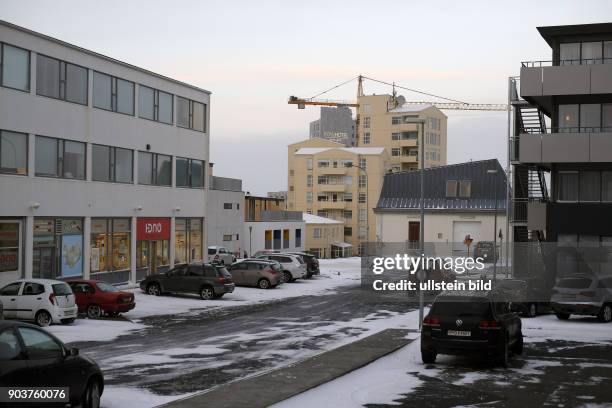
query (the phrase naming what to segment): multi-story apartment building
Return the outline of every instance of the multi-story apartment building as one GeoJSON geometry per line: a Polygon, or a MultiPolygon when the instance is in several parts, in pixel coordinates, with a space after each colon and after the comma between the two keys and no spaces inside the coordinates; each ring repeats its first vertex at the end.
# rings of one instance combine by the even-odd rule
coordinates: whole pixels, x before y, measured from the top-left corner
{"type": "MultiPolygon", "coordinates": [[[[550,241],[575,247],[598,245],[610,245],[612,241],[612,140],[612,23],[582,25],[539,27],[538,31],[551,48],[551,57],[546,61],[523,62],[520,74],[520,90],[510,94],[515,113],[514,134],[510,141],[513,170],[513,201],[512,222],[516,241],[550,241]]],[[[513,86],[517,80],[511,80],[513,86]]]]}
{"type": "Polygon", "coordinates": [[[372,210],[378,199],[384,175],[390,169],[388,152],[382,147],[369,147],[353,148],[345,147],[341,144],[319,139],[310,139],[288,146],[288,168],[289,172],[288,209],[305,212],[327,218],[344,221],[344,241],[356,247],[355,253],[359,251],[359,245],[363,242],[374,242],[376,238],[375,220],[372,210]]]}
{"type": "Polygon", "coordinates": [[[136,281],[148,274],[169,268],[176,264],[203,259],[204,221],[206,205],[206,166],[209,156],[209,92],[193,86],[5,22],[0,22],[0,221],[0,283],[21,277],[60,278],[79,276],[115,282],[136,281]]]}
{"type": "Polygon", "coordinates": [[[424,141],[425,167],[433,167],[447,164],[447,117],[435,106],[424,104],[407,104],[402,96],[382,95],[364,95],[359,98],[359,110],[360,118],[357,147],[383,147],[389,152],[392,171],[398,171],[415,170],[419,168],[419,141],[421,137],[420,132],[424,132],[424,141]],[[424,125],[414,122],[424,120],[424,125]]]}
{"type": "Polygon", "coordinates": [[[314,121],[310,122],[310,138],[320,138],[343,144],[348,147],[355,146],[355,121],[352,117],[352,112],[350,108],[346,106],[339,106],[337,107],[321,107],[319,119],[314,121]]]}

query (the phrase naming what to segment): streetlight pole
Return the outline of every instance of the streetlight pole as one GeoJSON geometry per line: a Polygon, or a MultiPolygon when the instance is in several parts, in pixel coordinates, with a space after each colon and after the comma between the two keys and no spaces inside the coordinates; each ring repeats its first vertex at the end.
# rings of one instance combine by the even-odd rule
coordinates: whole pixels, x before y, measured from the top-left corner
{"type": "Polygon", "coordinates": [[[249,226],[249,257],[252,257],[252,226],[249,226]]]}
{"type": "MultiPolygon", "coordinates": [[[[369,230],[370,232],[369,223],[369,201],[368,182],[369,182],[367,173],[366,168],[359,165],[355,165],[354,163],[348,163],[344,165],[347,167],[352,167],[357,168],[364,173],[365,179],[366,203],[366,216],[365,220],[366,224],[366,243],[369,239],[369,230]]],[[[361,247],[364,248],[361,242],[360,243],[361,247]]],[[[357,197],[357,201],[359,202],[359,197],[357,197]]],[[[359,221],[359,214],[357,214],[358,219],[359,221]]],[[[359,186],[359,179],[358,182],[358,188],[359,186]]],[[[359,193],[359,187],[358,189],[358,195],[359,193]]],[[[367,162],[366,165],[367,167],[367,162]]]]}
{"type": "MultiPolygon", "coordinates": [[[[494,202],[495,200],[494,209],[494,227],[493,236],[494,240],[493,263],[493,272],[494,276],[493,279],[496,280],[496,275],[497,253],[497,214],[498,210],[497,189],[497,179],[495,178],[493,183],[494,193],[494,202]]],[[[491,174],[495,177],[499,171],[496,169],[489,169],[486,174],[491,174]]]]}

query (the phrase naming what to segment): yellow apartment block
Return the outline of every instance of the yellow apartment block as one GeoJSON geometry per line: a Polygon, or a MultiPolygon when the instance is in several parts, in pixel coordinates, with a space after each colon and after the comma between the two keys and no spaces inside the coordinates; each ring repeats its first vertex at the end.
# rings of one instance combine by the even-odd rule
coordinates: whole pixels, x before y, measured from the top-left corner
{"type": "Polygon", "coordinates": [[[344,242],[344,222],[305,213],[302,215],[306,225],[306,233],[305,246],[308,251],[314,254],[321,259],[347,257],[352,255],[352,247],[344,242]]]}
{"type": "Polygon", "coordinates": [[[376,238],[375,218],[372,209],[376,205],[380,192],[384,175],[390,168],[388,151],[382,147],[345,147],[341,144],[317,138],[313,138],[288,146],[288,210],[298,211],[344,222],[344,243],[352,244],[354,254],[359,253],[359,243],[364,242],[374,242],[376,238]]]}
{"type": "Polygon", "coordinates": [[[419,142],[422,130],[420,123],[409,123],[415,120],[424,119],[424,139],[425,167],[435,167],[447,164],[447,117],[436,107],[426,104],[408,104],[402,96],[394,97],[390,95],[366,95],[359,98],[360,125],[357,143],[357,147],[384,147],[390,155],[390,162],[392,171],[398,171],[415,170],[419,168],[419,142]]]}

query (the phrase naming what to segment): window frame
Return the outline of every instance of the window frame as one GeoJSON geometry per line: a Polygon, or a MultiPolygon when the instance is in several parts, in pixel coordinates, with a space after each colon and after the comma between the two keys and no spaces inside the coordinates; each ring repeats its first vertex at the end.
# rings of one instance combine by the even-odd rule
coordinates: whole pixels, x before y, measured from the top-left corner
{"type": "MultiPolygon", "coordinates": [[[[139,99],[138,108],[139,108],[138,112],[135,112],[134,116],[146,120],[171,126],[174,126],[175,119],[175,115],[174,111],[175,107],[175,103],[174,99],[176,95],[169,92],[163,91],[153,87],[139,83],[137,83],[139,89],[138,92],[138,101],[139,99]],[[140,101],[140,88],[142,87],[147,88],[153,91],[153,119],[141,116],[140,109],[141,106],[140,101]],[[171,114],[171,121],[169,122],[161,121],[159,118],[159,93],[163,93],[171,96],[172,105],[170,110],[171,114]]],[[[135,98],[136,101],[136,95],[135,98]]]]}
{"type": "Polygon", "coordinates": [[[10,130],[4,129],[0,129],[0,174],[5,174],[21,176],[28,176],[29,174],[30,155],[29,142],[29,134],[21,132],[15,132],[10,130]],[[2,148],[2,141],[1,137],[3,132],[7,132],[12,133],[19,134],[25,137],[26,144],[25,159],[26,157],[25,169],[25,173],[19,173],[15,171],[9,171],[5,170],[10,168],[2,166],[1,156],[2,148]]]}
{"type": "Polygon", "coordinates": [[[38,96],[44,97],[56,100],[60,100],[65,102],[72,103],[83,106],[89,106],[89,68],[64,60],[41,53],[37,53],[37,58],[40,56],[57,61],[59,62],[58,97],[40,94],[38,90],[38,60],[37,63],[37,69],[36,71],[37,87],[34,93],[38,96]],[[67,65],[72,65],[84,69],[86,73],[85,90],[85,103],[69,100],[67,98],[68,82],[66,76],[66,69],[67,65]],[[63,97],[62,94],[62,82],[63,84],[63,97]]]}
{"type": "MultiPolygon", "coordinates": [[[[142,185],[146,185],[160,187],[172,187],[173,173],[172,164],[173,160],[173,156],[165,154],[146,151],[138,151],[139,156],[137,161],[140,162],[140,153],[146,153],[152,155],[151,177],[151,183],[142,183],[140,180],[140,170],[138,176],[137,184],[142,185]],[[170,169],[170,184],[158,184],[158,162],[159,156],[163,156],[170,157],[171,164],[170,169]]],[[[138,162],[138,167],[140,164],[138,162]]]]}
{"type": "Polygon", "coordinates": [[[30,93],[32,80],[31,79],[31,68],[32,52],[28,49],[4,42],[0,42],[0,86],[9,89],[20,91],[26,93],[30,93]],[[22,89],[4,85],[4,47],[5,45],[25,51],[27,51],[28,55],[27,76],[28,81],[27,85],[27,89],[22,89]]]}
{"type": "Polygon", "coordinates": [[[179,160],[187,160],[187,185],[178,185],[177,179],[178,173],[175,168],[175,186],[178,188],[203,189],[205,189],[206,185],[206,181],[205,160],[196,159],[179,156],[175,157],[175,163],[179,160]],[[201,173],[202,185],[200,186],[193,186],[193,162],[198,160],[201,164],[201,168],[202,174],[201,173]]]}
{"type": "Polygon", "coordinates": [[[192,130],[203,133],[207,133],[208,125],[207,115],[208,105],[207,103],[196,101],[189,98],[183,97],[176,95],[177,101],[177,108],[178,106],[179,98],[188,102],[188,118],[189,126],[184,126],[179,124],[178,117],[176,123],[177,127],[192,130]],[[195,103],[203,105],[203,130],[195,129],[194,126],[194,105],[195,103]]]}
{"type": "MultiPolygon", "coordinates": [[[[55,149],[55,153],[57,161],[56,166],[56,174],[52,175],[43,173],[39,173],[36,169],[36,162],[35,164],[34,175],[37,177],[41,177],[61,179],[72,180],[87,180],[87,143],[85,142],[69,139],[64,139],[50,136],[35,134],[35,150],[36,148],[36,138],[45,138],[54,140],[56,144],[55,149]],[[65,166],[66,144],[65,142],[77,143],[83,145],[84,149],[83,166],[83,178],[73,177],[65,177],[65,166]],[[60,149],[61,151],[61,157],[60,154],[60,149]]],[[[38,156],[35,151],[35,157],[38,156]]]]}
{"type": "Polygon", "coordinates": [[[116,183],[123,184],[134,184],[134,166],[135,162],[134,157],[134,150],[132,149],[122,147],[105,145],[94,143],[91,144],[92,150],[91,158],[92,162],[92,169],[91,180],[98,182],[116,183]],[[109,178],[109,180],[99,180],[94,178],[94,155],[93,151],[94,147],[104,147],[109,149],[108,168],[107,167],[109,178]],[[117,153],[117,149],[125,150],[131,152],[132,159],[131,162],[131,181],[117,181],[116,173],[117,153]]]}
{"type": "Polygon", "coordinates": [[[136,116],[136,82],[132,81],[96,70],[92,70],[92,107],[98,109],[104,110],[105,111],[117,113],[132,117],[136,116]],[[94,83],[96,74],[103,75],[109,77],[111,81],[110,98],[111,104],[111,108],[109,109],[95,105],[94,94],[95,87],[94,83]],[[119,80],[125,81],[133,84],[132,93],[132,114],[128,113],[122,112],[118,110],[118,89],[117,85],[119,80]]]}

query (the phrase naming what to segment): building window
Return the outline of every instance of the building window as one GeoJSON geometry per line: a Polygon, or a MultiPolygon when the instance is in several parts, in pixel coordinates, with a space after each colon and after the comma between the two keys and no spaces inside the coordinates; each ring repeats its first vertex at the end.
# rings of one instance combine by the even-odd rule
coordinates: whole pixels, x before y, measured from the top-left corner
{"type": "Polygon", "coordinates": [[[392,118],[392,125],[397,125],[402,123],[402,117],[400,116],[395,116],[393,117],[392,118]]]}
{"type": "Polygon", "coordinates": [[[185,263],[201,261],[202,259],[202,218],[196,218],[190,219],[188,218],[175,218],[175,265],[185,263]]]}
{"type": "Polygon", "coordinates": [[[370,136],[370,132],[364,132],[363,139],[363,144],[370,144],[371,140],[370,136]]]}
{"type": "Polygon", "coordinates": [[[579,183],[580,199],[581,202],[597,202],[601,200],[601,173],[597,171],[581,171],[579,183]]]}
{"type": "Polygon", "coordinates": [[[85,180],[85,143],[53,138],[44,136],[36,136],[35,147],[35,172],[36,176],[53,177],[85,180]]]}
{"type": "Polygon", "coordinates": [[[360,209],[359,212],[359,221],[366,221],[367,216],[366,209],[360,209]]]}
{"type": "Polygon", "coordinates": [[[365,188],[367,185],[367,176],[365,175],[359,175],[359,188],[365,188]]]}
{"type": "Polygon", "coordinates": [[[223,208],[226,209],[230,209],[231,211],[232,207],[232,203],[224,203],[223,208]]]}
{"type": "Polygon", "coordinates": [[[20,271],[21,257],[21,236],[21,225],[19,222],[7,221],[0,221],[0,272],[20,271]]]}
{"type": "Polygon", "coordinates": [[[371,118],[369,117],[364,117],[363,122],[363,128],[365,129],[369,129],[371,124],[371,118]]]}
{"type": "Polygon", "coordinates": [[[224,234],[223,237],[223,241],[227,242],[228,241],[232,241],[232,235],[230,234],[224,234]]]}
{"type": "Polygon", "coordinates": [[[345,202],[352,202],[352,193],[350,192],[346,193],[344,193],[343,200],[345,202]]]}
{"type": "Polygon", "coordinates": [[[366,193],[359,193],[359,199],[358,199],[360,204],[365,204],[367,200],[367,196],[366,193]]]}
{"type": "Polygon", "coordinates": [[[367,228],[362,226],[360,226],[359,229],[359,234],[358,238],[361,239],[367,239],[367,228]]]}
{"type": "Polygon", "coordinates": [[[313,238],[317,239],[322,237],[322,232],[321,228],[314,228],[313,231],[313,238]]]}
{"type": "Polygon", "coordinates": [[[265,245],[265,249],[272,249],[272,230],[265,230],[264,235],[265,245]]]}
{"type": "Polygon", "coordinates": [[[35,217],[33,228],[34,240],[33,244],[32,277],[37,278],[55,279],[59,277],[73,277],[82,276],[83,272],[83,218],[41,218],[35,217]]]}
{"type": "Polygon", "coordinates": [[[7,44],[0,43],[1,50],[0,55],[0,74],[2,86],[28,92],[30,89],[30,52],[27,50],[7,44]]]}
{"type": "Polygon", "coordinates": [[[177,126],[203,132],[205,132],[206,124],[206,106],[205,104],[181,97],[177,97],[177,126]]]}
{"type": "Polygon", "coordinates": [[[86,68],[69,63],[39,54],[37,56],[37,76],[36,81],[37,95],[63,100],[80,104],[87,105],[88,101],[88,71],[86,68]]]}
{"type": "Polygon", "coordinates": [[[320,185],[324,185],[329,184],[329,177],[327,176],[318,176],[318,184],[320,185]]]}
{"type": "Polygon", "coordinates": [[[139,85],[139,117],[146,119],[168,124],[173,124],[173,95],[159,90],[142,85],[139,85]]]}
{"type": "Polygon", "coordinates": [[[283,232],[283,249],[286,249],[290,247],[290,230],[288,229],[284,229],[283,232]]]}
{"type": "Polygon", "coordinates": [[[321,168],[326,168],[330,167],[330,161],[328,160],[318,160],[318,167],[321,168]]]}
{"type": "Polygon", "coordinates": [[[366,159],[365,157],[361,157],[360,159],[359,157],[359,166],[360,168],[365,170],[366,168],[366,159]]]}
{"type": "Polygon", "coordinates": [[[317,212],[317,216],[323,217],[326,218],[328,217],[328,213],[327,210],[318,210],[317,212]]]}
{"type": "Polygon", "coordinates": [[[352,210],[344,210],[343,213],[343,218],[346,220],[351,220],[352,218],[352,210]]]}
{"type": "Polygon", "coordinates": [[[99,181],[127,183],[133,183],[133,151],[129,149],[92,144],[92,180],[99,181]]]}
{"type": "Polygon", "coordinates": [[[92,273],[98,272],[124,270],[130,269],[131,251],[131,222],[130,218],[120,219],[92,218],[91,222],[90,257],[90,269],[92,273]]]}
{"type": "Polygon", "coordinates": [[[350,227],[344,227],[344,235],[349,237],[352,236],[352,228],[350,227]]]}
{"type": "Polygon", "coordinates": [[[129,115],[134,115],[135,86],[134,82],[129,81],[102,73],[94,71],[93,76],[93,106],[99,108],[129,115]]]}
{"type": "Polygon", "coordinates": [[[603,171],[601,175],[602,185],[602,201],[607,202],[612,202],[612,171],[603,171]]]}
{"type": "Polygon", "coordinates": [[[401,149],[399,148],[392,148],[391,151],[391,155],[394,156],[400,156],[401,154],[401,149]]]}
{"type": "Polygon", "coordinates": [[[1,130],[0,133],[0,173],[8,173],[26,175],[27,173],[28,138],[27,134],[1,130]]]}
{"type": "Polygon", "coordinates": [[[171,186],[172,176],[172,160],[171,156],[154,153],[144,152],[138,152],[138,180],[139,184],[148,185],[167,186],[171,186]]]}
{"type": "Polygon", "coordinates": [[[296,229],[295,232],[295,246],[297,247],[301,247],[302,245],[301,239],[302,235],[302,230],[300,229],[296,229]]]}
{"type": "Polygon", "coordinates": [[[176,187],[203,188],[205,177],[204,173],[205,169],[204,162],[200,160],[176,157],[176,187]]]}
{"type": "Polygon", "coordinates": [[[307,187],[312,187],[312,184],[313,178],[311,174],[308,174],[307,177],[307,187]]]}
{"type": "Polygon", "coordinates": [[[307,203],[312,203],[313,195],[314,194],[310,191],[306,193],[306,199],[307,203]]]}
{"type": "Polygon", "coordinates": [[[313,168],[313,159],[309,158],[308,160],[307,158],[307,170],[312,170],[313,168]]]}
{"type": "Polygon", "coordinates": [[[446,185],[446,197],[457,197],[457,188],[458,182],[455,180],[447,180],[446,185]]]}
{"type": "Polygon", "coordinates": [[[281,241],[281,231],[280,229],[278,230],[273,230],[273,249],[281,249],[282,242],[281,241]]]}
{"type": "Polygon", "coordinates": [[[571,172],[559,172],[557,176],[558,178],[558,192],[557,197],[559,201],[577,202],[579,197],[579,174],[576,170],[571,172]]]}
{"type": "Polygon", "coordinates": [[[580,65],[580,43],[561,43],[560,46],[560,65],[580,65]]]}
{"type": "Polygon", "coordinates": [[[459,197],[465,198],[469,198],[471,195],[471,181],[469,180],[461,180],[459,183],[459,197]]]}

